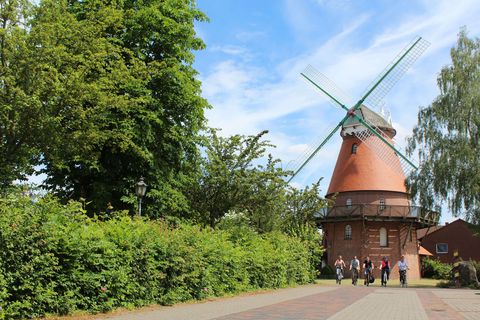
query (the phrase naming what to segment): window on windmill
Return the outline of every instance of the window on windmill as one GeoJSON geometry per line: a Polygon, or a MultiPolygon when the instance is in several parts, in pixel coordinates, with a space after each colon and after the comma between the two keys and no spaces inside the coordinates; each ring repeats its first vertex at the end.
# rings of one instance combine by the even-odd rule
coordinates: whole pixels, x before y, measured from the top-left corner
{"type": "Polygon", "coordinates": [[[352,238],[352,227],[350,225],[346,225],[345,228],[344,239],[347,240],[351,240],[352,238]]]}
{"type": "Polygon", "coordinates": [[[436,246],[436,253],[439,254],[444,254],[448,253],[448,244],[446,243],[437,243],[436,246]]]}
{"type": "Polygon", "coordinates": [[[357,153],[357,149],[358,147],[357,143],[353,143],[355,144],[352,144],[351,151],[352,154],[356,154],[357,153]]]}
{"type": "Polygon", "coordinates": [[[388,245],[388,239],[387,232],[386,228],[383,227],[379,229],[380,246],[383,247],[387,247],[388,245]]]}
{"type": "Polygon", "coordinates": [[[380,210],[384,210],[386,206],[385,205],[385,200],[386,199],[382,198],[380,200],[380,210]]]}
{"type": "Polygon", "coordinates": [[[349,197],[346,201],[346,205],[348,209],[351,209],[352,207],[352,199],[350,198],[349,197]]]}

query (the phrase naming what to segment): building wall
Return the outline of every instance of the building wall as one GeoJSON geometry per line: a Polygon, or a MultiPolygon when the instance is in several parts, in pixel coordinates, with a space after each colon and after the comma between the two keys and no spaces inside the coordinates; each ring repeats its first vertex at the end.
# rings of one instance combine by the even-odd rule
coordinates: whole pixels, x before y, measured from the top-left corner
{"type": "Polygon", "coordinates": [[[453,263],[453,251],[458,250],[460,257],[464,260],[473,260],[480,261],[480,236],[475,235],[468,223],[460,219],[459,219],[443,227],[432,233],[425,236],[421,239],[421,245],[441,261],[447,263],[453,263]],[[436,243],[444,243],[448,244],[448,253],[437,253],[436,243]]]}
{"type": "Polygon", "coordinates": [[[376,267],[374,271],[374,276],[380,278],[380,271],[377,269],[383,256],[388,257],[393,267],[391,274],[391,278],[398,279],[398,267],[395,266],[403,253],[410,267],[408,275],[409,279],[420,279],[420,269],[417,240],[415,226],[406,223],[400,222],[371,222],[365,221],[365,226],[363,221],[352,221],[348,222],[338,222],[324,223],[323,227],[325,234],[325,244],[327,251],[327,263],[333,268],[336,258],[341,254],[347,265],[346,277],[351,277],[348,268],[351,260],[355,254],[362,263],[366,256],[368,255],[376,267]],[[380,228],[387,228],[388,245],[384,247],[380,247],[380,228]],[[352,226],[352,240],[344,240],[345,226],[348,224],[352,226]]]}
{"type": "Polygon", "coordinates": [[[337,195],[335,201],[335,205],[340,206],[347,206],[347,199],[352,199],[352,205],[358,205],[367,204],[380,205],[380,199],[383,198],[386,206],[409,206],[408,194],[400,192],[382,191],[378,191],[373,193],[370,191],[355,191],[351,192],[343,192],[337,195]]]}

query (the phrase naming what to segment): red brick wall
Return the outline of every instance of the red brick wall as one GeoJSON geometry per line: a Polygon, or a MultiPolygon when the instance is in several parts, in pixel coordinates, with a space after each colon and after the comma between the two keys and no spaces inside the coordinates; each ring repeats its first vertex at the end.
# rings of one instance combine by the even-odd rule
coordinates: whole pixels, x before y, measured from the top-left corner
{"type": "Polygon", "coordinates": [[[465,221],[459,219],[422,238],[421,242],[422,246],[437,257],[443,262],[452,263],[453,261],[453,251],[458,250],[460,256],[464,260],[472,259],[473,260],[480,261],[480,236],[475,236],[469,226],[465,221]],[[436,252],[436,243],[448,243],[448,253],[440,254],[436,252]]]}
{"type": "MultiPolygon", "coordinates": [[[[349,264],[355,254],[362,263],[365,257],[368,255],[377,268],[383,256],[388,257],[392,266],[396,265],[402,254],[405,255],[410,268],[408,279],[416,279],[420,278],[420,270],[415,225],[411,229],[411,238],[409,235],[410,224],[399,222],[365,222],[365,229],[362,221],[325,223],[323,227],[324,228],[328,261],[327,262],[332,268],[338,255],[342,255],[345,262],[349,264]],[[387,229],[388,242],[386,247],[380,247],[380,240],[379,231],[382,226],[387,229]],[[347,224],[352,225],[352,240],[344,240],[344,231],[347,224]]],[[[391,278],[398,279],[398,267],[393,267],[391,274],[391,278]]],[[[375,268],[374,273],[375,277],[380,277],[380,271],[375,268]]],[[[348,271],[345,276],[351,276],[348,271]]]]}
{"type": "Polygon", "coordinates": [[[347,199],[352,199],[352,205],[356,205],[369,204],[380,205],[380,200],[382,197],[385,201],[385,205],[402,206],[410,206],[407,193],[384,191],[378,191],[374,192],[368,191],[354,191],[352,192],[343,192],[339,194],[336,198],[335,204],[339,206],[343,206],[347,205],[347,199]]]}

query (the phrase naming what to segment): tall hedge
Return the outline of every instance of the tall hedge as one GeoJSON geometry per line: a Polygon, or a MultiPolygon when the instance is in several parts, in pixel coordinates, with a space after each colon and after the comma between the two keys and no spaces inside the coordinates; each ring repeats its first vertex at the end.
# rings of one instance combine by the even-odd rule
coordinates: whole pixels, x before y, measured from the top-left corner
{"type": "Polygon", "coordinates": [[[119,214],[104,221],[88,218],[84,213],[80,204],[73,202],[65,206],[48,197],[33,202],[29,197],[9,196],[0,199],[0,319],[20,319],[37,317],[49,314],[68,314],[75,310],[86,310],[92,312],[103,312],[119,307],[135,307],[154,303],[171,304],[176,302],[234,293],[257,288],[276,288],[284,286],[311,282],[315,275],[311,254],[306,244],[300,240],[280,233],[259,235],[245,229],[242,235],[232,233],[237,231],[204,229],[197,226],[183,225],[172,227],[161,221],[148,221],[119,214]]]}

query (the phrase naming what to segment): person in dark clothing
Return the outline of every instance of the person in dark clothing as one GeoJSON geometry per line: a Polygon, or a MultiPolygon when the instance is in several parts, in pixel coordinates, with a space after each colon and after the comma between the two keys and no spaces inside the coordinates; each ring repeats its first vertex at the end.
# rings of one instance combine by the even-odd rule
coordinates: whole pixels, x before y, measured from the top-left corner
{"type": "Polygon", "coordinates": [[[381,273],[381,285],[386,287],[387,281],[389,280],[390,268],[390,264],[388,259],[385,255],[382,259],[380,267],[381,273]]]}
{"type": "Polygon", "coordinates": [[[374,264],[373,263],[368,256],[367,256],[363,263],[364,273],[365,277],[364,284],[368,286],[369,286],[370,280],[370,279],[372,276],[372,272],[374,268],[374,264]]]}

